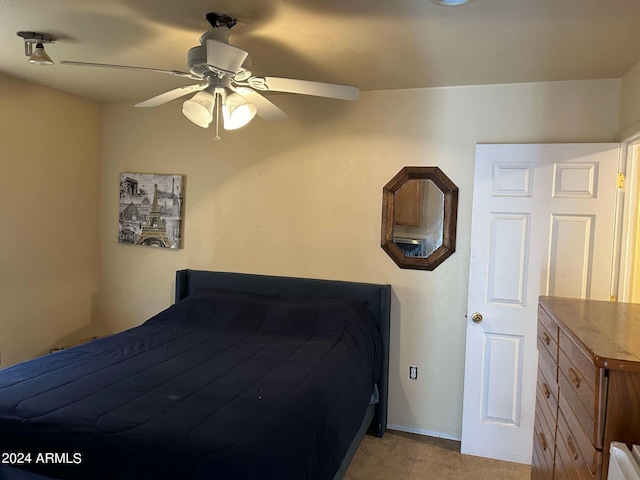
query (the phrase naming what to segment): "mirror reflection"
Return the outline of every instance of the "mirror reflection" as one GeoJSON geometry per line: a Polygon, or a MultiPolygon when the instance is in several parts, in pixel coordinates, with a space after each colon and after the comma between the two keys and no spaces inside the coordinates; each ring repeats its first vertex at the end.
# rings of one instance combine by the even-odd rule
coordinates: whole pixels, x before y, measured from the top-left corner
{"type": "Polygon", "coordinates": [[[424,258],[429,256],[442,245],[443,239],[444,204],[444,193],[429,179],[411,179],[395,192],[394,207],[393,242],[403,251],[406,256],[424,258]]]}
{"type": "Polygon", "coordinates": [[[433,270],[455,252],[458,192],[457,186],[436,166],[415,166],[402,168],[383,188],[381,247],[400,268],[427,270],[433,270]]]}

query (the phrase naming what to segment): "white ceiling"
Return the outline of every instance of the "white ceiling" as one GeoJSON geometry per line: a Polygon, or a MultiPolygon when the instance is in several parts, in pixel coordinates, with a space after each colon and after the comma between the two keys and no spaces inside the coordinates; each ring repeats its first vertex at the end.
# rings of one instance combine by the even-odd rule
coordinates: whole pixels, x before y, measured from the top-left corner
{"type": "Polygon", "coordinates": [[[59,39],[45,48],[55,62],[70,60],[132,65],[168,69],[186,70],[186,52],[209,26],[203,15],[212,11],[226,13],[240,20],[231,32],[231,43],[251,53],[253,74],[352,84],[363,90],[396,89],[459,85],[608,78],[621,78],[640,58],[640,0],[478,0],[462,8],[440,7],[424,0],[21,0],[0,0],[0,72],[101,102],[140,101],[192,81],[161,74],[63,65],[43,66],[27,64],[22,39],[15,34],[20,30],[48,33],[59,39]]]}

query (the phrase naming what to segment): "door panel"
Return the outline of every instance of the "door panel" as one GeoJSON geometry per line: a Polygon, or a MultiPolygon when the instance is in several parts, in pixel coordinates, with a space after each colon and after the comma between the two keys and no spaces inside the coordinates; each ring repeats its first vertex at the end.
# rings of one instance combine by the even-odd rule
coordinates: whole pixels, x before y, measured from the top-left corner
{"type": "Polygon", "coordinates": [[[587,197],[596,198],[597,172],[598,163],[574,164],[560,163],[554,165],[554,197],[576,198],[587,197]]]}
{"type": "Polygon", "coordinates": [[[495,267],[489,270],[488,288],[488,303],[523,305],[526,294],[526,281],[530,216],[526,214],[497,213],[492,215],[491,223],[489,263],[495,267]]]}
{"type": "Polygon", "coordinates": [[[560,215],[552,214],[552,222],[549,261],[547,267],[547,294],[553,296],[559,296],[577,298],[590,298],[590,284],[593,249],[593,231],[595,224],[595,215],[560,215]]]}
{"type": "Polygon", "coordinates": [[[520,422],[520,412],[522,385],[522,348],[523,338],[519,336],[485,333],[484,363],[485,365],[484,372],[482,402],[482,421],[498,423],[517,427],[520,422]]]}

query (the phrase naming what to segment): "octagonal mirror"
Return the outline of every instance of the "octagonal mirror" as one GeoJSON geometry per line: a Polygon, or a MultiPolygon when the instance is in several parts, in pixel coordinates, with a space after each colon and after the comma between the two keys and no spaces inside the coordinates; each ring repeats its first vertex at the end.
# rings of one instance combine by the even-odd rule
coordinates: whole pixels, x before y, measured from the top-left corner
{"type": "Polygon", "coordinates": [[[405,167],[383,187],[382,235],[381,246],[400,268],[433,270],[455,251],[458,191],[457,186],[437,167],[405,167]]]}

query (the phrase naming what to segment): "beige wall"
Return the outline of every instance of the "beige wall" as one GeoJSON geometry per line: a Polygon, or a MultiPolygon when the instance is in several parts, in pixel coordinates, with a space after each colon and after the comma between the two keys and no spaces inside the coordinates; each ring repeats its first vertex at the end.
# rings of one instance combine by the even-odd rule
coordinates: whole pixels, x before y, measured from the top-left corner
{"type": "Polygon", "coordinates": [[[99,108],[97,104],[30,83],[0,75],[0,190],[2,197],[0,204],[0,218],[2,222],[0,237],[0,347],[3,367],[32,357],[48,350],[51,346],[80,334],[92,320],[92,299],[97,289],[98,170],[99,108]]]}
{"type": "Polygon", "coordinates": [[[619,131],[618,140],[624,140],[640,131],[640,60],[624,75],[621,81],[620,109],[619,122],[619,131]]]}
{"type": "Polygon", "coordinates": [[[107,105],[101,111],[100,234],[99,311],[113,332],[136,325],[172,303],[175,271],[184,268],[220,270],[392,284],[393,288],[389,423],[424,433],[435,433],[456,438],[460,435],[464,360],[465,320],[469,254],[474,153],[476,143],[611,141],[618,130],[619,80],[592,81],[367,92],[355,103],[283,95],[270,97],[291,116],[281,123],[268,123],[259,119],[243,130],[221,133],[222,141],[213,141],[214,132],[194,126],[181,115],[179,101],[154,109],[137,109],[128,104],[107,105]],[[460,188],[457,252],[433,272],[400,270],[379,246],[382,188],[404,165],[438,165],[460,188]],[[178,252],[117,244],[118,177],[124,171],[186,174],[184,248],[178,252]],[[420,366],[419,381],[407,380],[409,364],[420,366]]]}

